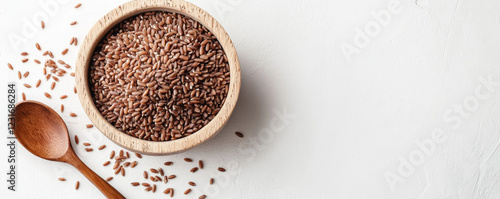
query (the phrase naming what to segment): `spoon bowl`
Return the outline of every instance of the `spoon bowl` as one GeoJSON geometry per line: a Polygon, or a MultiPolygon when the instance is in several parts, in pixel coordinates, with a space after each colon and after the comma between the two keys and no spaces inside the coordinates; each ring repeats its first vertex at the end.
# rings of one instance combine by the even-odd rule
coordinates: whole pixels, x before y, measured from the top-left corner
{"type": "Polygon", "coordinates": [[[15,126],[14,133],[20,144],[33,154],[37,156],[48,160],[64,162],[70,164],[79,170],[83,174],[108,198],[125,198],[120,193],[84,164],[78,157],[71,146],[67,128],[61,117],[51,108],[39,102],[33,101],[24,101],[16,105],[15,110],[15,126]]]}
{"type": "Polygon", "coordinates": [[[16,108],[16,120],[15,133],[18,140],[26,149],[36,156],[49,160],[59,160],[64,156],[70,147],[69,137],[67,128],[64,122],[60,116],[50,108],[38,102],[32,101],[28,101],[17,104],[16,108]]]}

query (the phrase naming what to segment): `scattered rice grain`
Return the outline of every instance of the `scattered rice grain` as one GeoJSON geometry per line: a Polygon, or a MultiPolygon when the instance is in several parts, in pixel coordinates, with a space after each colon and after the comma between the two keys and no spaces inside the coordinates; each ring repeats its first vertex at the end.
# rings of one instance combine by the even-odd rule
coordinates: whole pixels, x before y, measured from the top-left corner
{"type": "Polygon", "coordinates": [[[240,132],[235,132],[235,133],[238,137],[242,138],[245,136],[240,132]]]}
{"type": "Polygon", "coordinates": [[[75,186],[75,190],[78,190],[80,185],[80,183],[81,182],[77,181],[75,186]]]}

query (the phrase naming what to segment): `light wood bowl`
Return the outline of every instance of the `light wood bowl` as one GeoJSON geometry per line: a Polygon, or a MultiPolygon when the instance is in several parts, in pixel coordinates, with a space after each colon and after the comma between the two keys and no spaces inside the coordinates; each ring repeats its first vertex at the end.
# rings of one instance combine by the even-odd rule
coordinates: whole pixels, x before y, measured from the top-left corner
{"type": "Polygon", "coordinates": [[[107,14],[96,23],[87,35],[81,46],[76,63],[76,86],[80,101],[87,115],[98,129],[106,136],[114,142],[123,147],[132,151],[150,155],[163,155],[177,153],[189,149],[206,141],[213,137],[221,130],[228,120],[233,111],[239,95],[241,82],[241,75],[239,62],[236,50],[229,36],[220,24],[210,15],[202,9],[188,2],[181,0],[136,0],[124,4],[116,8],[107,14]],[[164,11],[178,13],[192,18],[202,24],[215,35],[223,48],[227,56],[230,68],[230,82],[229,89],[226,100],[220,111],[212,121],[192,135],[176,140],[160,142],[150,141],[143,140],[129,135],[118,130],[105,119],[96,107],[92,98],[88,81],[89,77],[89,66],[94,49],[104,36],[117,24],[128,18],[149,11],[164,11]]]}

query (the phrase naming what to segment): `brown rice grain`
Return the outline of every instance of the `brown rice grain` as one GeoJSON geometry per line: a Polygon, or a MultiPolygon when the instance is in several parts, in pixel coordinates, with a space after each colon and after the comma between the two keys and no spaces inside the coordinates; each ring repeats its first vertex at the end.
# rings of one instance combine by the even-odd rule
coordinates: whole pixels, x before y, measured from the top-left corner
{"type": "Polygon", "coordinates": [[[7,63],[8,68],[11,70],[13,70],[13,66],[9,63],[7,63]]]}
{"type": "Polygon", "coordinates": [[[55,88],[56,84],[56,82],[52,82],[50,89],[53,90],[55,88]]]}
{"type": "Polygon", "coordinates": [[[202,195],[198,198],[201,199],[206,199],[207,196],[206,195],[202,195]]]}
{"type": "Polygon", "coordinates": [[[111,181],[113,178],[114,177],[109,177],[105,180],[107,181],[111,181]]]}
{"type": "Polygon", "coordinates": [[[41,47],[37,42],[35,45],[37,49],[37,50],[41,51],[41,47]]]}
{"type": "Polygon", "coordinates": [[[132,163],[130,167],[133,168],[139,163],[136,161],[132,162],[132,163]]]}
{"type": "Polygon", "coordinates": [[[59,98],[61,99],[65,99],[69,96],[66,95],[63,95],[59,98]]]}
{"type": "Polygon", "coordinates": [[[18,71],[18,78],[21,79],[22,79],[22,75],[20,71],[18,71]]]}
{"type": "Polygon", "coordinates": [[[187,183],[192,186],[196,186],[196,183],[195,183],[191,181],[187,183]]]}
{"type": "Polygon", "coordinates": [[[223,172],[227,171],[223,168],[221,167],[220,167],[218,167],[218,171],[223,172]]]}
{"type": "Polygon", "coordinates": [[[159,173],[159,171],[155,169],[151,168],[150,171],[153,173],[159,173]]]}
{"type": "Polygon", "coordinates": [[[77,181],[75,186],[75,190],[78,190],[80,185],[80,183],[81,182],[77,181]]]}
{"type": "Polygon", "coordinates": [[[87,124],[86,127],[88,128],[92,128],[94,126],[91,124],[87,124]]]}
{"type": "Polygon", "coordinates": [[[64,105],[62,103],[60,107],[61,113],[64,112],[64,105]]]}
{"type": "Polygon", "coordinates": [[[190,187],[189,189],[188,189],[183,193],[186,195],[190,193],[191,191],[190,187]]]}
{"type": "Polygon", "coordinates": [[[21,55],[21,56],[25,56],[30,55],[26,52],[22,52],[21,55]]]}
{"type": "Polygon", "coordinates": [[[24,79],[25,78],[29,76],[29,71],[26,71],[23,75],[24,79]]]}
{"type": "Polygon", "coordinates": [[[147,171],[144,171],[143,176],[145,179],[148,179],[148,175],[147,171]]]}
{"type": "Polygon", "coordinates": [[[41,82],[41,80],[39,79],[36,84],[36,88],[38,88],[40,86],[41,82]]]}
{"type": "Polygon", "coordinates": [[[92,152],[94,150],[91,148],[86,148],[84,149],[88,152],[92,152]]]}
{"type": "Polygon", "coordinates": [[[66,179],[64,178],[58,178],[59,181],[66,181],[66,179]]]}
{"type": "Polygon", "coordinates": [[[199,160],[199,168],[202,169],[203,169],[204,165],[203,161],[201,160],[199,160]]]}
{"type": "Polygon", "coordinates": [[[91,144],[89,143],[83,143],[84,146],[91,146],[91,144]]]}
{"type": "Polygon", "coordinates": [[[189,158],[184,158],[184,161],[189,162],[193,162],[193,160],[189,158]]]}
{"type": "Polygon", "coordinates": [[[119,167],[115,169],[114,173],[116,176],[119,172],[120,174],[121,168],[121,166],[119,166],[119,167]]]}
{"type": "Polygon", "coordinates": [[[107,147],[106,146],[106,145],[103,145],[99,147],[98,150],[102,150],[107,147]]]}
{"type": "Polygon", "coordinates": [[[77,114],[71,112],[70,115],[72,117],[77,117],[77,114]]]}
{"type": "Polygon", "coordinates": [[[140,158],[141,160],[142,156],[142,155],[138,153],[135,153],[136,157],[140,158]]]}
{"type": "Polygon", "coordinates": [[[77,144],[79,144],[79,139],[77,135],[74,136],[75,144],[79,145],[77,144]]]}
{"type": "Polygon", "coordinates": [[[71,25],[76,25],[77,23],[77,21],[74,21],[69,24],[71,25]]]}
{"type": "Polygon", "coordinates": [[[69,49],[67,48],[63,50],[61,54],[64,55],[66,55],[69,49]]]}
{"type": "Polygon", "coordinates": [[[106,161],[103,165],[104,166],[106,166],[110,164],[110,161],[106,161]]]}
{"type": "Polygon", "coordinates": [[[176,178],[176,175],[171,175],[167,177],[169,178],[167,179],[172,179],[176,178]]]}
{"type": "Polygon", "coordinates": [[[235,136],[236,135],[241,138],[245,137],[244,136],[241,132],[235,132],[235,136]]]}
{"type": "Polygon", "coordinates": [[[113,159],[115,155],[115,151],[113,149],[110,153],[110,159],[113,159]]]}
{"type": "Polygon", "coordinates": [[[210,185],[214,184],[214,178],[211,178],[209,183],[210,185]]]}
{"type": "Polygon", "coordinates": [[[35,59],[34,58],[34,62],[38,64],[42,64],[41,63],[39,60],[35,59]]]}
{"type": "Polygon", "coordinates": [[[198,169],[198,167],[195,167],[191,169],[190,172],[193,173],[197,171],[198,169]]]}
{"type": "Polygon", "coordinates": [[[28,61],[30,59],[26,58],[24,59],[20,60],[24,63],[28,61]]]}
{"type": "Polygon", "coordinates": [[[169,161],[164,163],[165,166],[169,166],[173,165],[173,162],[169,161]]]}
{"type": "Polygon", "coordinates": [[[78,8],[83,4],[79,3],[74,7],[76,8],[78,8]]]}
{"type": "Polygon", "coordinates": [[[49,99],[51,99],[51,95],[49,93],[45,92],[44,95],[49,99]]]}
{"type": "Polygon", "coordinates": [[[45,24],[43,20],[41,22],[41,28],[44,29],[45,28],[45,24]]]}
{"type": "Polygon", "coordinates": [[[24,102],[26,100],[26,96],[24,92],[22,92],[22,98],[24,102]]]}
{"type": "Polygon", "coordinates": [[[31,88],[31,85],[24,83],[23,85],[27,88],[31,88]]]}
{"type": "Polygon", "coordinates": [[[132,182],[131,185],[134,186],[139,186],[141,184],[138,182],[132,182]]]}

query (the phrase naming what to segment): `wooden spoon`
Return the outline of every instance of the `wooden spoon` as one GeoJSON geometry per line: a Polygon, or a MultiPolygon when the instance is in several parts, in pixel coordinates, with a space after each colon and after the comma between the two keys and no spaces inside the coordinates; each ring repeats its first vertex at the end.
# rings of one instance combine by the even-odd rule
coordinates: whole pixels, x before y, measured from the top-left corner
{"type": "Polygon", "coordinates": [[[83,174],[108,198],[126,198],[114,188],[85,165],[78,157],[73,150],[71,146],[67,128],[61,117],[51,108],[39,102],[33,101],[23,101],[15,106],[15,134],[18,140],[28,151],[37,156],[48,160],[64,162],[70,164],[79,170],[83,174]]]}

